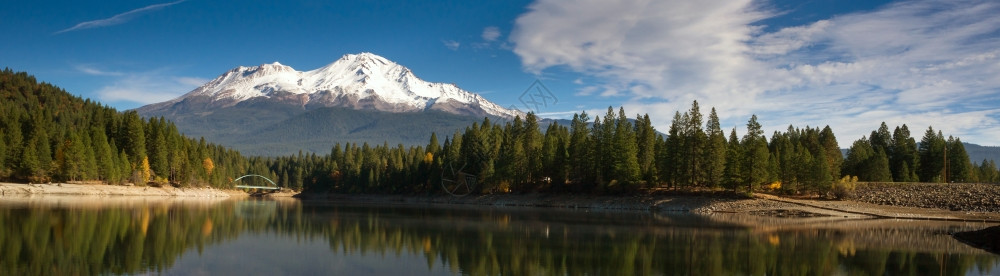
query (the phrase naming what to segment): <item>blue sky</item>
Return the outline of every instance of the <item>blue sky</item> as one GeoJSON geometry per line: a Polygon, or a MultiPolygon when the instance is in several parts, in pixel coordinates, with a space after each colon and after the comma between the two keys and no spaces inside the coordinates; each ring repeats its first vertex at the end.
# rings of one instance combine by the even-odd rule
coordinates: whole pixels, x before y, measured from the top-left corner
{"type": "Polygon", "coordinates": [[[302,71],[316,69],[350,53],[372,52],[411,68],[417,76],[429,81],[452,83],[503,105],[527,109],[518,98],[538,79],[559,101],[537,107],[543,117],[565,118],[581,110],[601,115],[608,106],[624,106],[630,114],[649,113],[659,130],[666,130],[675,111],[688,109],[692,100],[699,100],[704,114],[716,106],[726,128],[741,131],[751,114],[757,114],[768,132],[793,126],[832,126],[844,148],[885,121],[892,127],[907,123],[918,141],[929,125],[969,142],[1000,146],[1000,15],[1000,2],[955,0],[865,1],[638,0],[632,1],[578,0],[498,1],[221,1],[203,0],[169,1],[37,1],[7,2],[1,12],[0,66],[27,72],[74,93],[124,110],[177,97],[234,67],[279,62],[302,71]]]}

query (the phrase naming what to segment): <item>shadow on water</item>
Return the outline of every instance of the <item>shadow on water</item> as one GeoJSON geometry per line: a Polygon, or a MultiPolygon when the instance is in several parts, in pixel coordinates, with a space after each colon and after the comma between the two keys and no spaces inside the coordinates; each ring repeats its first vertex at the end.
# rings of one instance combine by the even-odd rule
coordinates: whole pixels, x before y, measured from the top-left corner
{"type": "Polygon", "coordinates": [[[955,233],[953,235],[956,239],[974,247],[981,248],[985,250],[996,254],[1000,254],[1000,226],[994,226],[982,230],[961,232],[955,233]]]}
{"type": "MultiPolygon", "coordinates": [[[[1000,257],[952,240],[949,233],[977,230],[990,226],[976,223],[900,221],[848,221],[775,224],[739,216],[701,216],[682,213],[598,212],[559,209],[495,208],[459,206],[374,206],[259,199],[215,201],[172,200],[108,201],[26,199],[0,203],[0,275],[136,274],[150,272],[215,274],[233,272],[218,256],[248,256],[248,251],[263,251],[266,258],[252,258],[259,266],[316,266],[309,272],[378,273],[393,265],[402,272],[434,274],[512,275],[599,274],[626,275],[798,275],[802,274],[939,275],[997,274],[1000,257]],[[277,254],[275,244],[283,244],[302,254],[277,254]],[[356,256],[376,259],[373,265],[351,264],[356,256]],[[305,254],[324,255],[313,261],[305,254]],[[306,250],[318,246],[323,252],[306,250]],[[231,246],[245,242],[250,246],[231,246]]],[[[246,265],[247,260],[237,260],[233,266],[246,265]]]]}

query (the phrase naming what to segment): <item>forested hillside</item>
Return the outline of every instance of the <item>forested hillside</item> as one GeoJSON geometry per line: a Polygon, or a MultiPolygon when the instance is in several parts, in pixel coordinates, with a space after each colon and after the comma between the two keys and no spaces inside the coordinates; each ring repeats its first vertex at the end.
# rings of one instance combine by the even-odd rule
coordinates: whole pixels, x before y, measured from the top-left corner
{"type": "Polygon", "coordinates": [[[90,101],[77,98],[54,86],[36,82],[35,77],[5,69],[0,76],[0,180],[30,182],[69,181],[227,187],[234,177],[255,173],[276,180],[280,186],[317,192],[368,193],[443,193],[442,182],[468,187],[471,193],[533,192],[537,191],[615,193],[655,187],[689,188],[716,187],[747,191],[774,189],[790,193],[826,193],[853,181],[940,182],[999,182],[1000,176],[994,162],[971,163],[961,140],[929,128],[918,145],[905,124],[891,132],[884,123],[869,136],[854,142],[844,159],[832,128],[790,127],[767,138],[755,115],[749,119],[742,137],[734,129],[725,135],[714,107],[705,118],[696,100],[688,111],[675,113],[666,136],[654,129],[648,114],[628,119],[625,110],[609,108],[604,116],[575,115],[567,127],[554,122],[542,130],[534,114],[498,124],[487,118],[443,138],[431,133],[426,146],[357,143],[335,144],[325,156],[307,152],[283,157],[243,157],[239,152],[181,135],[173,123],[157,118],[145,120],[132,111],[123,113],[90,101]]]}
{"type": "Polygon", "coordinates": [[[38,183],[58,181],[99,181],[115,184],[123,183],[192,185],[221,187],[228,184],[228,178],[246,171],[251,167],[248,160],[235,151],[201,140],[190,139],[181,135],[173,124],[159,119],[144,120],[134,112],[121,113],[112,108],[87,100],[76,97],[53,85],[37,82],[33,76],[5,69],[0,76],[0,180],[38,183]]]}

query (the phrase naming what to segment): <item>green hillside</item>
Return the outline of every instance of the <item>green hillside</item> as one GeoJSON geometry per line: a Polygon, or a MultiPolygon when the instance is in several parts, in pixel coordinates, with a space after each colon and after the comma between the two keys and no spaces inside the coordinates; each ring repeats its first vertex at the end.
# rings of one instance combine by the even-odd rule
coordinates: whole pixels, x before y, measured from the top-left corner
{"type": "Polygon", "coordinates": [[[46,83],[41,83],[26,73],[5,69],[0,74],[0,173],[0,181],[32,182],[73,181],[95,181],[117,184],[127,183],[144,184],[205,185],[220,187],[227,185],[229,177],[250,168],[248,160],[235,151],[200,140],[195,140],[181,135],[173,124],[160,119],[144,119],[134,112],[123,113],[92,101],[74,96],[59,88],[46,83]]]}

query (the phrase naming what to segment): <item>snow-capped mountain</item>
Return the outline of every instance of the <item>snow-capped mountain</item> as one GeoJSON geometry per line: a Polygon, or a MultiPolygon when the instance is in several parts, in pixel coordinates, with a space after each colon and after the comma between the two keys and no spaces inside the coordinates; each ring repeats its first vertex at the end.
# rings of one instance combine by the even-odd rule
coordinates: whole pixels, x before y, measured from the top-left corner
{"type": "Polygon", "coordinates": [[[275,101],[310,107],[346,107],[356,109],[369,109],[391,112],[413,112],[429,110],[437,110],[460,115],[493,116],[508,118],[524,114],[519,111],[507,109],[491,102],[476,94],[463,90],[452,84],[434,83],[421,80],[405,67],[372,53],[347,54],[338,60],[321,68],[302,72],[276,62],[258,66],[234,68],[200,87],[174,100],[145,106],[138,109],[139,113],[162,113],[170,108],[175,111],[186,109],[176,105],[196,103],[203,108],[213,109],[230,107],[246,101],[275,101]]]}

